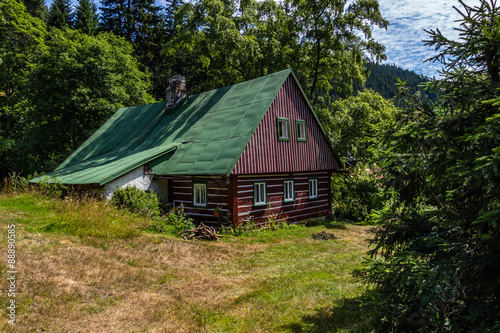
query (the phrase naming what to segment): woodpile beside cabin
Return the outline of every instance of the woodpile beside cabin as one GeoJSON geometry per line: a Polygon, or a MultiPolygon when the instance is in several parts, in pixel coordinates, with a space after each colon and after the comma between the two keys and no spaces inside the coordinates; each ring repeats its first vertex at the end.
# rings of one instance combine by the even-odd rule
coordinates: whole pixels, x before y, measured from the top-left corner
{"type": "Polygon", "coordinates": [[[153,189],[165,200],[177,206],[183,204],[186,214],[199,221],[217,220],[217,211],[235,224],[251,220],[258,222],[264,221],[270,214],[279,215],[278,219],[293,221],[324,215],[331,208],[330,181],[332,173],[341,168],[341,162],[334,152],[320,124],[291,69],[282,71],[245,82],[187,97],[184,78],[178,75],[171,79],[165,102],[133,107],[121,108],[53,172],[32,181],[37,182],[46,177],[55,177],[62,183],[83,186],[100,191],[109,199],[117,187],[134,186],[144,190],[153,189]]]}

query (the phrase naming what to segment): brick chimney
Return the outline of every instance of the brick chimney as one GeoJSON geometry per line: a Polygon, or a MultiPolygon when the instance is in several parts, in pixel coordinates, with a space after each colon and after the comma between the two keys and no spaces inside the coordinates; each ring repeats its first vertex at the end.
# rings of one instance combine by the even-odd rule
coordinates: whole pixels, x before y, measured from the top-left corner
{"type": "Polygon", "coordinates": [[[169,79],[169,86],[166,90],[166,108],[172,108],[183,98],[187,95],[187,93],[185,81],[185,77],[179,74],[177,74],[169,79]]]}

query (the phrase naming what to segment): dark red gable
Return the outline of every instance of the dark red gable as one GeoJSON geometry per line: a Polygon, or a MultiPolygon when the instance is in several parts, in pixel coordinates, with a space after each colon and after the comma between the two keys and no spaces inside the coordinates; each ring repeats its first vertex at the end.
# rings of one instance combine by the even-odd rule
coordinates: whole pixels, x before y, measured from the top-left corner
{"type": "Polygon", "coordinates": [[[339,169],[340,165],[332,149],[294,78],[291,74],[287,79],[241,155],[232,172],[234,174],[252,174],[330,170],[339,169]],[[288,118],[290,126],[289,141],[278,141],[277,117],[288,118]],[[296,120],[305,120],[306,124],[307,142],[301,142],[297,140],[296,120]]]}

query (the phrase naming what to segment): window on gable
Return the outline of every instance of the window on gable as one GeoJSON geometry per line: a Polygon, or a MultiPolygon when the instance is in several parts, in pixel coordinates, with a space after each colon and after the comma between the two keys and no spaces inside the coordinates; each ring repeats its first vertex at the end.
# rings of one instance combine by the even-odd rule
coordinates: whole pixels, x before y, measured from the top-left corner
{"type": "Polygon", "coordinates": [[[255,182],[254,185],[254,204],[257,205],[266,205],[267,203],[267,183],[265,182],[255,182]]]}
{"type": "Polygon", "coordinates": [[[318,197],[318,179],[316,178],[309,178],[309,199],[317,199],[318,197]]]}
{"type": "Polygon", "coordinates": [[[206,207],[207,205],[207,185],[206,183],[194,182],[193,185],[193,206],[206,207]]]}
{"type": "Polygon", "coordinates": [[[283,187],[283,201],[287,202],[296,200],[295,199],[294,182],[294,180],[284,180],[283,187]]]}
{"type": "Polygon", "coordinates": [[[278,139],[281,141],[289,141],[290,139],[290,135],[289,120],[288,118],[284,118],[278,117],[277,120],[277,125],[278,139]]]}
{"type": "Polygon", "coordinates": [[[306,126],[306,122],[303,120],[296,120],[296,133],[297,141],[301,141],[306,142],[307,140],[306,126]]]}

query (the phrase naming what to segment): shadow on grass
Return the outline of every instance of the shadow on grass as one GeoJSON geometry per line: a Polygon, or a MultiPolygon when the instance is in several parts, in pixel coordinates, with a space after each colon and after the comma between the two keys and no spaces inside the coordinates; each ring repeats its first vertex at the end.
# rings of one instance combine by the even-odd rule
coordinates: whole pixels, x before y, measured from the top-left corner
{"type": "Polygon", "coordinates": [[[369,331],[367,327],[367,318],[363,315],[361,307],[362,298],[349,298],[343,300],[336,306],[317,310],[315,314],[301,317],[300,322],[284,325],[283,328],[291,332],[307,332],[311,333],[336,332],[365,332],[369,331]]]}

